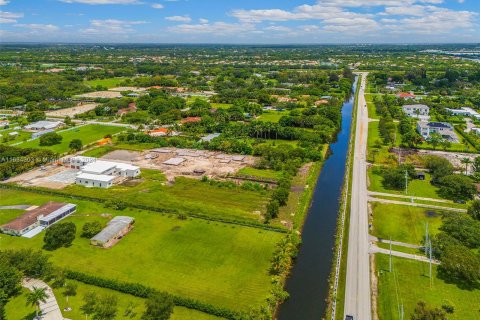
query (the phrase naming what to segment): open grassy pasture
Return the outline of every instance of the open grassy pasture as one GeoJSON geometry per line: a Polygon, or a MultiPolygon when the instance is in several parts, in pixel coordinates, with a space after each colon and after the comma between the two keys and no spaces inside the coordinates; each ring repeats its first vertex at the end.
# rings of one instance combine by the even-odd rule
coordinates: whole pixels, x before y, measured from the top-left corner
{"type": "Polygon", "coordinates": [[[187,213],[198,214],[219,218],[235,217],[240,219],[258,221],[260,217],[257,211],[263,212],[269,199],[269,191],[249,191],[238,188],[233,189],[222,187],[213,186],[195,179],[177,177],[173,185],[167,185],[164,179],[159,179],[159,171],[153,170],[142,170],[142,182],[134,186],[117,185],[108,189],[88,188],[77,185],[69,186],[60,191],[70,194],[81,195],[105,199],[118,199],[128,203],[145,205],[157,208],[176,209],[187,213]]]}
{"type": "Polygon", "coordinates": [[[237,174],[242,175],[256,177],[260,178],[273,179],[277,180],[281,178],[281,173],[282,172],[269,169],[258,169],[251,167],[245,167],[241,169],[240,169],[237,174]]]}
{"type": "MultiPolygon", "coordinates": [[[[55,265],[90,274],[130,282],[136,282],[178,295],[189,297],[220,306],[238,310],[246,310],[263,302],[271,287],[270,276],[268,272],[275,245],[284,235],[279,233],[227,224],[218,223],[197,219],[180,220],[175,216],[170,216],[139,210],[114,211],[96,203],[69,200],[78,205],[77,212],[64,220],[75,223],[77,227],[77,237],[71,247],[49,252],[52,261],[55,265]],[[135,228],[116,245],[106,250],[91,246],[88,239],[80,237],[81,229],[85,222],[97,220],[106,223],[108,219],[100,215],[104,213],[133,216],[136,220],[135,228]]],[[[68,201],[67,199],[24,192],[0,189],[0,205],[25,204],[42,204],[49,200],[68,201]]],[[[41,250],[43,243],[43,233],[31,239],[0,235],[0,247],[5,248],[29,248],[41,250]]]]}
{"type": "Polygon", "coordinates": [[[128,78],[124,77],[115,77],[117,78],[98,79],[85,81],[85,85],[86,84],[91,87],[94,88],[99,85],[109,88],[113,88],[119,86],[119,84],[126,80],[128,78]]]}
{"type": "Polygon", "coordinates": [[[115,134],[126,129],[122,127],[111,126],[107,125],[90,124],[69,130],[58,132],[63,138],[61,143],[56,145],[50,146],[39,146],[40,141],[37,139],[19,144],[18,147],[27,148],[37,148],[48,149],[61,154],[69,151],[69,143],[74,139],[80,139],[83,143],[85,145],[92,143],[101,139],[108,134],[115,134]]]}
{"type": "MultiPolygon", "coordinates": [[[[409,181],[408,187],[406,195],[411,196],[423,197],[430,198],[440,199],[441,198],[438,192],[438,188],[430,183],[431,178],[430,174],[426,173],[425,180],[420,180],[416,179],[409,181]]],[[[373,172],[373,168],[369,168],[368,171],[369,186],[369,190],[378,192],[382,192],[405,195],[404,190],[388,189],[383,186],[382,182],[383,178],[379,175],[373,172]]]]}
{"type": "Polygon", "coordinates": [[[230,108],[233,104],[225,103],[211,103],[212,108],[222,109],[226,109],[230,108]]]}
{"type": "Polygon", "coordinates": [[[403,303],[405,319],[409,319],[416,305],[420,301],[425,301],[429,307],[441,308],[445,304],[454,306],[454,313],[447,315],[448,319],[456,320],[471,319],[480,319],[480,290],[475,290],[471,291],[458,288],[455,284],[448,283],[437,277],[437,267],[434,265],[432,269],[433,277],[432,285],[430,285],[429,270],[429,263],[421,262],[395,257],[393,259],[393,273],[388,272],[389,268],[389,259],[388,255],[376,254],[376,261],[378,280],[378,311],[379,319],[399,319],[398,305],[403,303]]]}
{"type": "Polygon", "coordinates": [[[289,112],[281,111],[264,111],[258,118],[257,120],[261,121],[272,122],[278,122],[282,116],[289,114],[287,113],[289,112]]]}
{"type": "Polygon", "coordinates": [[[2,137],[0,137],[0,143],[3,142],[3,137],[6,137],[7,137],[9,133],[14,132],[18,132],[18,135],[13,139],[6,142],[7,145],[11,145],[15,144],[20,143],[29,139],[30,139],[32,134],[29,132],[24,131],[20,130],[8,129],[6,130],[4,130],[0,131],[0,134],[2,137]]]}
{"type": "Polygon", "coordinates": [[[23,210],[11,209],[0,209],[0,225],[4,224],[14,219],[18,216],[22,214],[24,212],[23,210]]]}
{"type": "Polygon", "coordinates": [[[375,202],[371,204],[374,218],[373,227],[373,235],[380,238],[389,239],[391,236],[391,240],[421,245],[425,234],[425,225],[427,221],[429,225],[429,233],[432,235],[438,232],[438,229],[441,225],[441,212],[430,209],[409,206],[390,204],[384,204],[375,202]]]}

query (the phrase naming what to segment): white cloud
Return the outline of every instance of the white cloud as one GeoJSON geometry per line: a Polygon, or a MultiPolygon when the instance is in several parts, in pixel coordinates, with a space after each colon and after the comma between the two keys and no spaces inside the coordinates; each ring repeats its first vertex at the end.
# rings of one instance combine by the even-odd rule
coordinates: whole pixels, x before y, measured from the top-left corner
{"type": "Polygon", "coordinates": [[[269,26],[263,29],[268,31],[285,32],[291,32],[292,30],[291,28],[284,26],[280,26],[272,25],[274,26],[269,26]]]}
{"type": "Polygon", "coordinates": [[[478,15],[477,13],[466,11],[457,11],[444,8],[434,7],[430,7],[426,13],[422,16],[401,18],[397,19],[390,19],[384,23],[385,28],[395,33],[410,34],[434,34],[436,35],[466,29],[470,29],[474,27],[474,17],[478,15]]]}
{"type": "Polygon", "coordinates": [[[132,27],[136,25],[139,25],[147,23],[146,21],[133,21],[110,19],[104,20],[90,20],[90,27],[85,29],[79,30],[83,33],[96,34],[123,34],[130,33],[136,31],[132,27]]]}
{"type": "Polygon", "coordinates": [[[176,33],[189,34],[212,34],[220,36],[233,35],[237,35],[243,33],[253,32],[256,31],[254,24],[236,23],[215,22],[210,24],[182,24],[174,26],[168,28],[168,31],[176,33]]]}
{"type": "Polygon", "coordinates": [[[24,17],[24,14],[22,13],[17,13],[2,11],[0,11],[0,23],[16,23],[18,18],[20,18],[24,17]]]}
{"type": "Polygon", "coordinates": [[[5,0],[0,0],[0,6],[6,5],[10,2],[9,1],[5,0]]]}
{"type": "Polygon", "coordinates": [[[176,15],[178,16],[171,16],[164,18],[169,21],[182,22],[190,22],[191,20],[192,19],[188,16],[187,15],[183,16],[180,16],[176,15]]]}
{"type": "Polygon", "coordinates": [[[208,19],[200,18],[199,21],[201,24],[205,24],[209,22],[209,20],[208,19]]]}
{"type": "Polygon", "coordinates": [[[36,33],[43,32],[50,32],[59,30],[59,27],[51,24],[16,24],[13,26],[17,27],[29,29],[31,31],[36,33]]]}
{"type": "Polygon", "coordinates": [[[138,4],[142,3],[137,0],[60,0],[61,2],[70,3],[77,3],[93,5],[117,4],[123,4],[121,5],[130,4],[138,4]]]}
{"type": "Polygon", "coordinates": [[[164,5],[157,3],[155,3],[151,5],[152,8],[157,9],[163,9],[164,7],[164,5]]]}

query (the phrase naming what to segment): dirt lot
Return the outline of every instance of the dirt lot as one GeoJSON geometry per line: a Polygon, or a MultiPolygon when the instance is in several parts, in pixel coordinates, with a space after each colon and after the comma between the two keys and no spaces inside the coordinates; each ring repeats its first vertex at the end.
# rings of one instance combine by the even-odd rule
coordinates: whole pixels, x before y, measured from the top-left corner
{"type": "Polygon", "coordinates": [[[120,92],[124,91],[141,92],[146,91],[146,88],[138,87],[124,86],[126,87],[117,87],[109,89],[109,91],[120,92]]]}
{"type": "Polygon", "coordinates": [[[28,186],[45,187],[53,189],[61,189],[75,182],[75,177],[78,170],[73,169],[55,165],[50,165],[42,168],[38,168],[24,173],[11,178],[5,182],[13,182],[23,186],[28,186]]]}
{"type": "MultiPolygon", "coordinates": [[[[460,162],[464,158],[468,158],[473,162],[474,159],[480,155],[476,154],[467,153],[453,152],[435,151],[431,150],[419,150],[419,154],[422,155],[434,155],[446,158],[448,160],[456,167],[461,168],[465,171],[465,165],[460,162]]],[[[470,171],[471,169],[471,165],[469,170],[470,171]]]]}
{"type": "Polygon", "coordinates": [[[79,95],[78,96],[78,97],[87,98],[119,98],[123,96],[118,92],[110,91],[94,91],[96,92],[91,92],[79,95]]]}
{"type": "Polygon", "coordinates": [[[202,150],[167,148],[159,148],[141,152],[121,150],[113,151],[101,158],[110,160],[134,164],[142,168],[154,169],[162,171],[170,182],[177,176],[200,177],[204,175],[211,177],[223,177],[229,174],[233,174],[245,166],[252,165],[255,161],[255,157],[250,156],[230,155],[223,154],[220,152],[215,152],[202,150]],[[173,158],[178,158],[185,159],[179,165],[172,165],[164,164],[164,162],[173,158]]]}
{"type": "Polygon", "coordinates": [[[94,109],[98,104],[94,103],[90,103],[86,104],[79,103],[75,107],[58,110],[52,111],[47,112],[46,115],[50,117],[63,117],[61,118],[68,116],[72,118],[76,115],[79,114],[87,112],[94,109]]]}

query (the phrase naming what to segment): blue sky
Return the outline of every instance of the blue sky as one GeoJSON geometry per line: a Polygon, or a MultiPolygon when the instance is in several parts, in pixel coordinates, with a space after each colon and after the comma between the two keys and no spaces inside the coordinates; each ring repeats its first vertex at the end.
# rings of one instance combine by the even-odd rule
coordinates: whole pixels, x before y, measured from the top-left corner
{"type": "Polygon", "coordinates": [[[480,0],[255,0],[72,0],[0,0],[0,41],[59,42],[179,43],[266,43],[270,44],[299,43],[313,44],[332,43],[424,43],[447,42],[480,42],[480,0]]]}

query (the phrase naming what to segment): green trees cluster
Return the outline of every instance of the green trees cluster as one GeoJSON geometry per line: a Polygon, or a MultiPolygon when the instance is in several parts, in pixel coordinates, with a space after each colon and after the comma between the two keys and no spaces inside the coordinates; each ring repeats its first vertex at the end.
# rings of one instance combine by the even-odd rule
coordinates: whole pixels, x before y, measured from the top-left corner
{"type": "Polygon", "coordinates": [[[76,225],[71,222],[65,222],[63,223],[57,223],[47,228],[45,233],[44,240],[44,248],[47,250],[55,250],[62,247],[69,247],[72,243],[75,238],[76,232],[76,225]]]}
{"type": "MultiPolygon", "coordinates": [[[[21,281],[23,277],[40,278],[40,279],[52,276],[53,268],[46,255],[44,255],[39,251],[35,252],[31,250],[20,250],[16,251],[10,250],[0,251],[0,319],[5,319],[4,307],[10,299],[20,293],[21,287],[21,281]]],[[[29,303],[37,300],[33,299],[34,295],[29,294],[29,303]]],[[[40,297],[40,293],[35,293],[35,296],[40,297]]]]}
{"type": "Polygon", "coordinates": [[[94,221],[92,222],[88,222],[83,225],[82,230],[81,237],[89,239],[93,237],[97,234],[103,229],[103,225],[98,221],[94,221]]]}
{"type": "Polygon", "coordinates": [[[39,141],[39,145],[42,146],[52,146],[58,144],[59,144],[62,142],[63,138],[61,135],[55,132],[50,132],[40,136],[39,141]]]}
{"type": "Polygon", "coordinates": [[[473,198],[477,191],[472,178],[468,176],[459,174],[454,174],[454,167],[447,159],[437,156],[427,156],[425,159],[425,165],[432,177],[431,182],[439,187],[439,191],[442,196],[448,199],[465,201],[473,198]]]}
{"type": "Polygon", "coordinates": [[[49,150],[42,150],[26,148],[20,148],[4,145],[0,145],[0,180],[4,180],[33,168],[52,161],[56,160],[56,153],[49,150]]]}
{"type": "Polygon", "coordinates": [[[439,233],[433,237],[432,245],[433,253],[441,262],[438,268],[439,276],[454,282],[461,287],[468,288],[476,288],[480,287],[480,255],[474,251],[480,249],[480,221],[474,220],[467,215],[457,214],[453,214],[445,217],[439,233]]]}
{"type": "Polygon", "coordinates": [[[382,184],[383,182],[384,187],[391,189],[404,190],[408,182],[416,177],[416,173],[414,165],[409,164],[402,164],[394,167],[386,167],[381,169],[381,173],[383,178],[382,184]]]}

